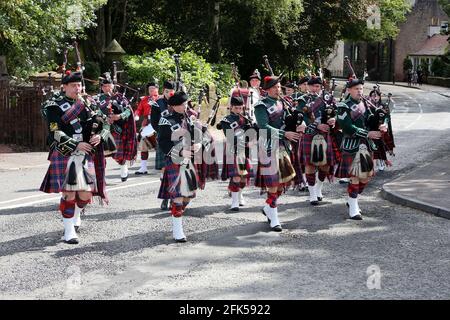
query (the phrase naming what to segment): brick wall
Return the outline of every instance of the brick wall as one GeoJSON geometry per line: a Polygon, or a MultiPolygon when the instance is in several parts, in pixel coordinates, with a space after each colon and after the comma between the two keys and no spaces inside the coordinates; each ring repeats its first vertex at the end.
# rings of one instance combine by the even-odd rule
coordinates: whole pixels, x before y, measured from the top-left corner
{"type": "Polygon", "coordinates": [[[449,17],[445,14],[438,4],[438,0],[417,0],[414,7],[408,16],[406,22],[401,25],[400,32],[395,41],[395,77],[397,81],[404,81],[403,62],[408,54],[418,51],[426,41],[428,34],[428,28],[431,23],[432,17],[436,17],[439,19],[439,23],[442,21],[449,21],[449,17]]]}

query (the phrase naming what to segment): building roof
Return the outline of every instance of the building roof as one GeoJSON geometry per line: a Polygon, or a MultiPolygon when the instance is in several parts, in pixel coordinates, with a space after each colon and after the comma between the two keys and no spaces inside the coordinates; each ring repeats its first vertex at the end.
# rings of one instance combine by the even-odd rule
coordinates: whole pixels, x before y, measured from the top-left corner
{"type": "Polygon", "coordinates": [[[105,53],[119,53],[124,54],[126,53],[122,47],[120,45],[114,38],[109,45],[102,51],[105,53]]]}
{"type": "Polygon", "coordinates": [[[447,35],[436,34],[429,38],[428,38],[421,48],[421,49],[414,53],[410,54],[410,56],[440,56],[445,54],[449,45],[448,38],[450,37],[447,35]]]}

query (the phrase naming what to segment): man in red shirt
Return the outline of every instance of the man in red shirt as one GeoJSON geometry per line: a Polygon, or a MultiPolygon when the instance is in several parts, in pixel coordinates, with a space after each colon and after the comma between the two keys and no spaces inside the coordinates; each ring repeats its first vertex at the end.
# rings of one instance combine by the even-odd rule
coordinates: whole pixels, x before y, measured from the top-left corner
{"type": "Polygon", "coordinates": [[[159,96],[158,91],[158,85],[153,82],[149,82],[146,87],[148,94],[147,96],[143,96],[140,101],[137,109],[135,112],[135,120],[138,121],[141,116],[144,118],[141,124],[141,137],[139,145],[139,151],[141,151],[141,166],[139,170],[135,172],[136,175],[140,175],[147,174],[147,168],[148,152],[153,146],[154,148],[152,141],[156,142],[156,135],[146,136],[148,130],[155,132],[148,127],[144,134],[143,129],[148,126],[151,126],[150,121],[150,116],[152,107],[156,102],[159,96]]]}

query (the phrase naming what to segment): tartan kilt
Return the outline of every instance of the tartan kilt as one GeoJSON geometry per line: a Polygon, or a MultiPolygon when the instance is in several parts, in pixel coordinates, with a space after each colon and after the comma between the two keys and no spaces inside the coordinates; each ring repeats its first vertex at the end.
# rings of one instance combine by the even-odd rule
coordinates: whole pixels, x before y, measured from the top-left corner
{"type": "Polygon", "coordinates": [[[156,147],[155,160],[155,169],[157,170],[161,170],[166,164],[165,155],[159,147],[159,146],[156,147]]]}
{"type": "Polygon", "coordinates": [[[121,165],[125,163],[128,159],[128,161],[134,160],[134,157],[128,156],[127,158],[125,155],[125,146],[122,134],[120,134],[114,131],[112,131],[112,135],[116,144],[117,150],[118,151],[114,153],[113,152],[112,157],[117,163],[121,165]]]}
{"type": "Polygon", "coordinates": [[[342,143],[338,140],[341,140],[335,135],[331,135],[332,144],[333,146],[333,150],[335,158],[335,163],[333,164],[336,164],[340,162],[342,155],[341,156],[340,143],[342,143]]]}
{"type": "MultiPolygon", "coordinates": [[[[180,192],[180,188],[179,183],[172,192],[170,189],[173,184],[175,183],[179,175],[180,169],[180,165],[173,163],[171,159],[166,159],[166,163],[162,181],[160,187],[158,195],[158,199],[172,199],[180,197],[183,197],[180,192]]],[[[194,195],[189,198],[195,198],[195,193],[194,195]]]]}
{"type": "MultiPolygon", "coordinates": [[[[61,155],[58,151],[54,150],[49,153],[48,159],[50,163],[49,167],[42,183],[41,182],[40,191],[47,193],[59,193],[65,191],[63,187],[66,175],[66,170],[67,166],[70,156],[65,156],[61,155]]],[[[90,167],[94,167],[94,162],[92,156],[88,155],[87,157],[88,161],[90,167]]]]}
{"type": "Polygon", "coordinates": [[[341,159],[338,165],[334,176],[337,178],[348,178],[353,177],[349,174],[355,156],[356,156],[357,152],[353,153],[345,152],[347,151],[342,151],[341,154],[341,159]]]}
{"type": "Polygon", "coordinates": [[[386,147],[383,142],[384,141],[378,140],[374,140],[374,142],[377,148],[374,152],[373,150],[373,159],[387,160],[386,147]]]}
{"type": "Polygon", "coordinates": [[[300,185],[303,181],[303,175],[301,153],[300,149],[302,145],[302,140],[298,141],[300,142],[291,142],[292,150],[290,153],[290,156],[291,162],[295,170],[296,174],[296,175],[293,182],[296,186],[300,185]]]}
{"type": "Polygon", "coordinates": [[[270,166],[270,162],[267,164],[262,164],[259,160],[258,162],[258,166],[255,179],[255,186],[263,189],[272,188],[279,187],[277,188],[282,188],[287,187],[293,184],[293,179],[288,182],[284,183],[280,183],[279,178],[280,180],[280,174],[278,170],[278,169],[272,174],[264,174],[263,176],[261,168],[269,168],[270,166]]]}
{"type": "MultiPolygon", "coordinates": [[[[311,156],[311,152],[312,142],[315,135],[308,134],[304,134],[303,137],[302,151],[303,157],[303,163],[304,165],[308,165],[315,166],[310,162],[311,156]]],[[[333,143],[332,138],[330,134],[326,134],[325,138],[327,142],[327,165],[332,166],[336,165],[336,159],[335,150],[333,146],[333,143]]],[[[321,133],[316,133],[319,134],[321,133]]]]}
{"type": "Polygon", "coordinates": [[[196,170],[198,175],[199,189],[204,189],[207,180],[217,180],[219,177],[219,170],[218,165],[217,163],[209,164],[203,163],[197,164],[195,164],[196,170]]]}
{"type": "Polygon", "coordinates": [[[382,136],[382,138],[384,142],[385,146],[385,150],[388,151],[394,151],[392,150],[396,147],[395,146],[394,140],[392,135],[388,133],[384,133],[382,136]]]}
{"type": "MultiPolygon", "coordinates": [[[[238,158],[234,157],[234,163],[232,164],[227,164],[226,161],[226,154],[224,153],[223,159],[223,163],[221,175],[221,180],[224,181],[229,180],[227,179],[239,176],[240,176],[237,165],[237,159],[238,158]]],[[[248,158],[246,158],[245,161],[245,167],[248,173],[248,174],[244,176],[248,179],[245,180],[249,180],[252,176],[252,167],[248,158]]]]}

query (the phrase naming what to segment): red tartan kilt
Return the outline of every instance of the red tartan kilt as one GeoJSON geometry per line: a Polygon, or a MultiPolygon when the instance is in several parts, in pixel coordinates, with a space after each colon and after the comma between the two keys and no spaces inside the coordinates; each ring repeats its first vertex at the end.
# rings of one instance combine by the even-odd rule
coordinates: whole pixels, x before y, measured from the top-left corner
{"type": "Polygon", "coordinates": [[[115,152],[117,153],[112,154],[113,159],[114,159],[119,163],[121,163],[123,161],[124,153],[124,145],[121,134],[118,133],[114,131],[112,131],[112,135],[116,144],[117,151],[115,152]]]}
{"type": "Polygon", "coordinates": [[[395,148],[395,144],[393,138],[390,134],[386,133],[384,134],[383,134],[382,138],[386,147],[386,151],[391,151],[395,148]]]}
{"type": "Polygon", "coordinates": [[[202,163],[200,164],[195,164],[196,170],[197,170],[199,186],[200,189],[204,189],[207,180],[217,180],[218,178],[218,167],[217,163],[210,164],[202,163]]]}
{"type": "MultiPolygon", "coordinates": [[[[356,156],[357,152],[353,153],[349,153],[342,150],[341,155],[342,155],[341,160],[336,170],[335,177],[338,178],[349,178],[353,177],[349,174],[353,161],[354,157],[356,156]]],[[[375,171],[373,171],[373,175],[371,176],[375,176],[375,171]]],[[[373,153],[372,156],[373,158],[373,153]]]]}
{"type": "Polygon", "coordinates": [[[335,159],[335,164],[340,162],[342,156],[341,153],[340,146],[338,142],[337,138],[335,135],[331,135],[331,137],[333,148],[335,159]]]}
{"type": "MultiPolygon", "coordinates": [[[[40,190],[46,193],[55,193],[64,192],[63,185],[66,175],[66,170],[68,161],[70,157],[61,155],[58,151],[54,150],[54,151],[50,153],[48,159],[50,163],[48,170],[41,185],[40,190]]],[[[92,157],[88,155],[87,160],[90,164],[90,166],[94,167],[94,162],[92,157]]]]}
{"type": "Polygon", "coordinates": [[[335,173],[335,177],[340,178],[349,178],[351,177],[349,173],[353,162],[354,157],[356,156],[356,151],[354,154],[343,151],[341,153],[341,159],[339,163],[335,173]]]}
{"type": "MultiPolygon", "coordinates": [[[[174,191],[170,190],[172,186],[176,181],[179,175],[180,169],[180,165],[173,163],[170,159],[166,159],[166,164],[164,172],[163,179],[161,183],[158,195],[158,199],[172,199],[176,198],[183,197],[180,192],[180,188],[179,184],[175,187],[174,191]]],[[[192,199],[195,195],[191,197],[192,199]]]]}
{"type": "Polygon", "coordinates": [[[387,160],[386,150],[385,146],[381,140],[374,140],[375,145],[376,143],[377,150],[373,151],[373,157],[374,159],[387,160]]]}
{"type": "MultiPolygon", "coordinates": [[[[311,148],[314,135],[306,134],[304,134],[303,137],[302,151],[303,155],[303,164],[305,165],[309,165],[314,166],[310,161],[312,152],[311,148]]],[[[335,166],[336,160],[335,149],[333,145],[333,141],[330,134],[324,137],[327,141],[327,165],[331,166],[335,166]]]]}
{"type": "Polygon", "coordinates": [[[255,182],[255,186],[258,187],[265,189],[268,188],[283,187],[290,186],[293,182],[293,180],[290,181],[286,183],[280,183],[279,180],[279,175],[278,170],[276,173],[272,174],[262,174],[261,169],[265,167],[267,168],[270,166],[259,163],[258,164],[258,168],[256,173],[255,182]]]}
{"type": "Polygon", "coordinates": [[[54,150],[49,154],[48,161],[49,159],[50,163],[49,167],[42,183],[40,187],[40,191],[47,193],[58,193],[63,191],[62,187],[65,179],[65,173],[69,157],[62,156],[58,151],[54,150]]]}
{"type": "Polygon", "coordinates": [[[302,141],[301,139],[298,143],[296,142],[291,142],[292,150],[290,154],[290,159],[296,173],[296,175],[293,182],[296,186],[304,182],[303,179],[302,160],[301,153],[301,149],[300,151],[302,145],[302,141]]]}
{"type": "MultiPolygon", "coordinates": [[[[236,156],[234,159],[234,163],[232,164],[227,164],[226,161],[226,153],[224,153],[223,161],[223,165],[222,169],[221,176],[222,181],[225,181],[231,178],[235,177],[240,176],[239,173],[236,160],[236,156]]],[[[249,159],[245,159],[245,167],[248,173],[249,174],[245,176],[249,179],[251,177],[252,173],[252,167],[249,161],[249,159]]]]}
{"type": "MultiPolygon", "coordinates": [[[[118,134],[117,132],[113,131],[112,130],[112,135],[116,144],[117,149],[116,153],[112,154],[112,158],[118,162],[116,163],[122,164],[126,161],[130,161],[135,159],[136,154],[130,150],[129,150],[132,145],[133,145],[133,141],[125,141],[126,139],[124,134],[118,134]]],[[[137,143],[135,142],[134,142],[135,145],[137,143]]]]}

